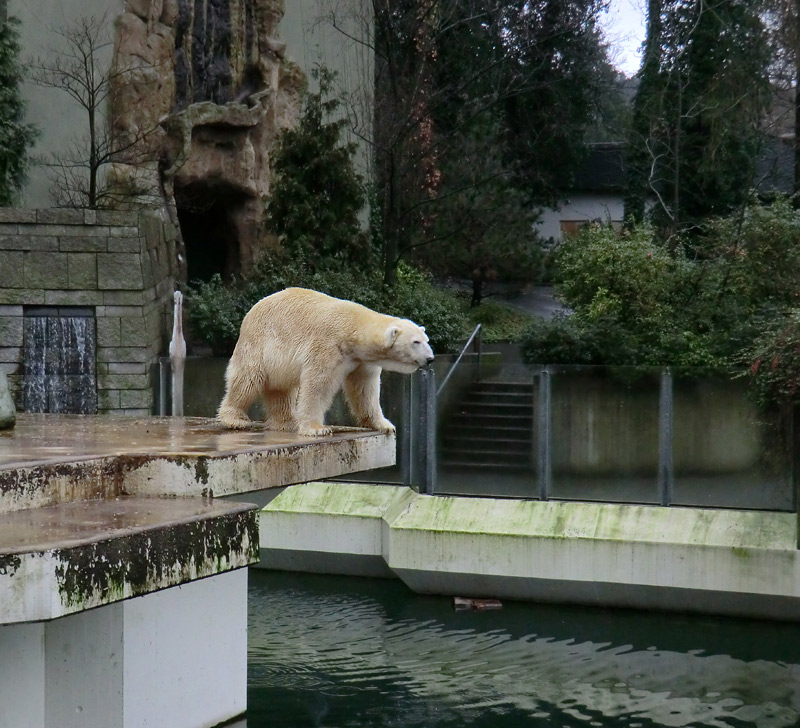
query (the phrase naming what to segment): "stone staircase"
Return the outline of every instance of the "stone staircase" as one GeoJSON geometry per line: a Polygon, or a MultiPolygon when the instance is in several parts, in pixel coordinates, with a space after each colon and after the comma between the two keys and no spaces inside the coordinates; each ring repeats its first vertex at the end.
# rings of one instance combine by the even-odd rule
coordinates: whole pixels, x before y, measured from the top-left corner
{"type": "Polygon", "coordinates": [[[534,390],[531,382],[511,382],[485,381],[477,383],[465,393],[446,422],[440,436],[439,453],[440,466],[457,469],[490,468],[496,471],[514,472],[531,471],[533,440],[534,390]]]}

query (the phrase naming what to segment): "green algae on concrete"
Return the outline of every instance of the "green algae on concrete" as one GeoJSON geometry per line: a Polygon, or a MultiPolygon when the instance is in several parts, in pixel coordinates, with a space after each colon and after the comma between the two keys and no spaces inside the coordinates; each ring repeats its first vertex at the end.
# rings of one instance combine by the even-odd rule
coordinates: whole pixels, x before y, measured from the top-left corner
{"type": "Polygon", "coordinates": [[[384,559],[385,522],[414,498],[414,492],[408,489],[357,483],[312,482],[287,488],[259,513],[259,523],[262,566],[273,569],[386,577],[392,576],[384,559]]]}
{"type": "Polygon", "coordinates": [[[415,592],[700,612],[785,619],[800,619],[800,553],[796,547],[796,515],[791,513],[699,509],[593,503],[426,496],[401,487],[338,483],[315,483],[290,487],[260,513],[262,565],[326,573],[356,573],[358,560],[376,574],[398,576],[415,592]]]}
{"type": "Polygon", "coordinates": [[[0,515],[0,624],[50,619],[248,566],[258,561],[258,539],[256,507],[245,503],[197,499],[121,497],[114,499],[69,503],[0,515]]]}
{"type": "Polygon", "coordinates": [[[262,512],[311,513],[370,518],[382,518],[388,509],[400,502],[407,503],[415,496],[411,490],[389,486],[378,486],[366,483],[320,482],[311,482],[287,488],[264,508],[262,512]]]}
{"type": "Polygon", "coordinates": [[[479,498],[418,496],[393,526],[397,528],[417,529],[428,531],[550,538],[586,539],[613,541],[692,544],[706,546],[736,546],[763,549],[791,549],[796,543],[796,515],[791,513],[691,508],[664,508],[657,506],[479,498]]]}

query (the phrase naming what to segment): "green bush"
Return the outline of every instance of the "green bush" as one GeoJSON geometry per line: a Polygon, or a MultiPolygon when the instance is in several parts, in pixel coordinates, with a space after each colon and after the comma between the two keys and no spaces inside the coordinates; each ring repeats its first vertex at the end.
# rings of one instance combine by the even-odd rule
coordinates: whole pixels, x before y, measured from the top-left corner
{"type": "Polygon", "coordinates": [[[279,236],[284,250],[296,260],[302,260],[308,269],[324,269],[332,265],[345,264],[352,268],[367,270],[375,263],[370,237],[362,228],[359,218],[367,199],[363,180],[354,167],[355,143],[343,143],[342,136],[347,121],[336,113],[342,101],[330,95],[335,74],[322,67],[312,69],[312,77],[319,81],[319,92],[305,94],[303,112],[296,127],[287,129],[281,134],[272,161],[274,176],[267,211],[271,232],[279,236]]]}
{"type": "Polygon", "coordinates": [[[462,312],[457,298],[451,293],[437,288],[431,277],[401,261],[397,271],[397,283],[394,289],[383,288],[383,310],[391,315],[408,318],[425,327],[435,354],[441,354],[457,350],[464,337],[467,322],[462,312]]]}
{"type": "Polygon", "coordinates": [[[25,103],[21,87],[21,83],[24,73],[19,57],[20,53],[19,33],[17,28],[19,21],[13,17],[0,24],[0,206],[12,206],[17,200],[18,193],[24,182],[30,161],[28,151],[40,134],[34,125],[25,123],[25,103]]]}
{"type": "Polygon", "coordinates": [[[764,330],[743,353],[743,360],[750,365],[748,371],[758,402],[765,407],[776,406],[784,411],[800,400],[800,308],[793,308],[783,317],[764,330]]]}
{"type": "Polygon", "coordinates": [[[800,286],[800,217],[787,200],[778,200],[769,205],[752,205],[734,216],[708,222],[700,252],[681,244],[662,244],[649,226],[641,225],[620,234],[608,227],[589,226],[567,240],[555,256],[557,296],[573,311],[570,315],[536,323],[523,335],[523,356],[530,363],[649,365],[720,368],[741,365],[745,352],[772,321],[783,321],[786,309],[798,300],[800,286]]]}
{"type": "Polygon", "coordinates": [[[241,321],[250,306],[249,299],[237,286],[224,284],[219,274],[215,274],[209,282],[196,282],[188,287],[187,293],[186,316],[192,334],[210,346],[214,354],[219,355],[231,354],[238,338],[241,321]]]}

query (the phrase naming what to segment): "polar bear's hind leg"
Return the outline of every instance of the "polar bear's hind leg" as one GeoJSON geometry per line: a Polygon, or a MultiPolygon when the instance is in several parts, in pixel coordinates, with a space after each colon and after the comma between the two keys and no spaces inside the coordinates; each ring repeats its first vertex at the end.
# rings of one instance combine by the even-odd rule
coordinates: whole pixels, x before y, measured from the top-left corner
{"type": "Polygon", "coordinates": [[[294,390],[287,392],[265,388],[262,394],[266,409],[266,428],[272,430],[290,432],[295,431],[297,428],[293,412],[293,402],[296,395],[294,390]]]}
{"type": "Polygon", "coordinates": [[[226,371],[226,392],[218,410],[217,417],[226,426],[237,429],[245,429],[250,427],[254,424],[247,414],[250,407],[260,394],[258,383],[245,376],[233,375],[229,377],[226,371]]]}

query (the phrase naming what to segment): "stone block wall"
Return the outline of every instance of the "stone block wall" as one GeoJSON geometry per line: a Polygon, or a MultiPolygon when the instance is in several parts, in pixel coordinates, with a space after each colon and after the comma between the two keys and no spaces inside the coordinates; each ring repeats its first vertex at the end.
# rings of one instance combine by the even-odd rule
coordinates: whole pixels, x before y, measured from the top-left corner
{"type": "Polygon", "coordinates": [[[91,307],[96,321],[98,411],[146,415],[153,411],[152,365],[165,350],[171,329],[172,295],[175,289],[175,229],[169,221],[161,219],[155,212],[0,208],[0,366],[7,373],[17,408],[23,409],[23,336],[25,307],[91,307]]]}

